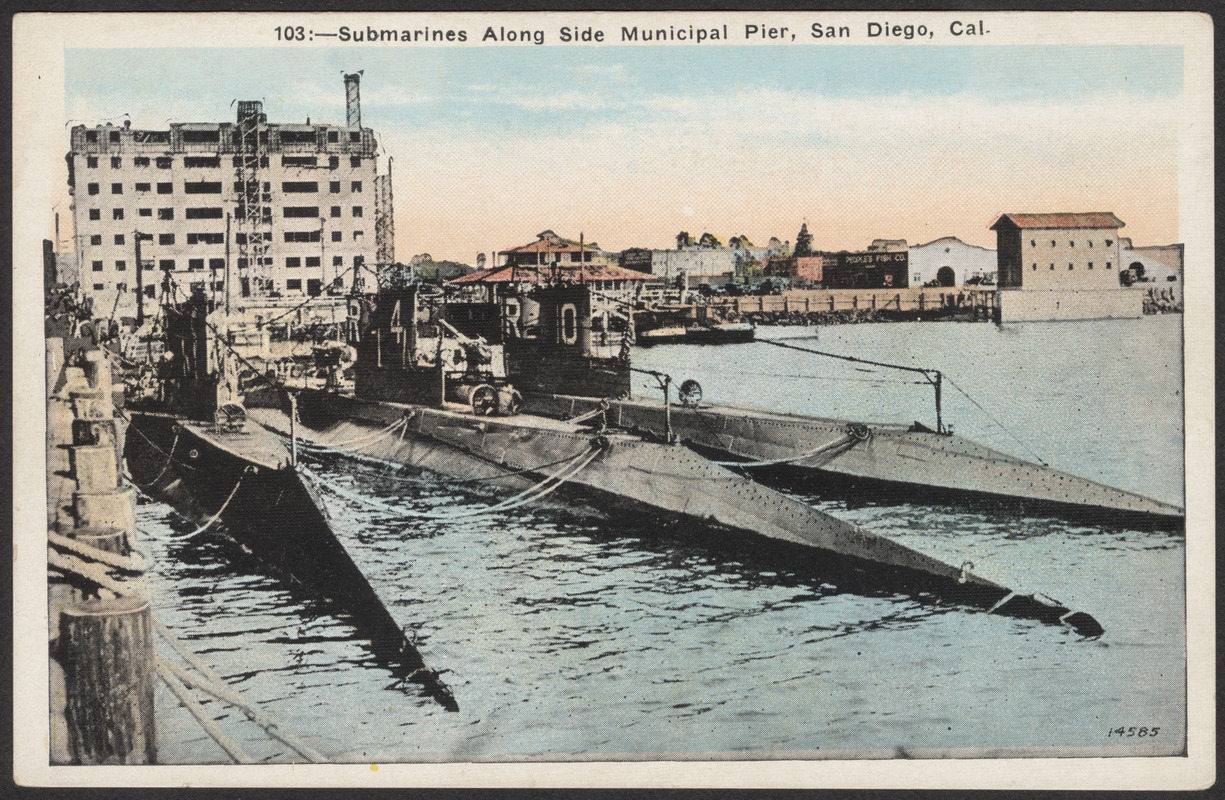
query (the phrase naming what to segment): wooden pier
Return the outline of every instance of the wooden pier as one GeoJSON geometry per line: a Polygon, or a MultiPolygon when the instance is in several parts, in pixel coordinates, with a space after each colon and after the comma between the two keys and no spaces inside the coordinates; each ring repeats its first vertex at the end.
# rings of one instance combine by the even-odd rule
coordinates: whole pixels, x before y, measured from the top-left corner
{"type": "Polygon", "coordinates": [[[711,298],[710,304],[738,314],[775,314],[783,317],[838,312],[880,312],[884,315],[912,315],[921,318],[927,313],[934,317],[954,311],[959,311],[972,315],[975,319],[994,320],[998,303],[995,289],[957,287],[908,287],[896,289],[789,289],[778,295],[757,295],[711,298]]]}
{"type": "Polygon", "coordinates": [[[50,747],[52,764],[146,764],[156,762],[156,730],[154,714],[154,678],[156,670],[150,602],[139,582],[123,579],[144,574],[145,563],[131,553],[136,540],[135,491],[122,478],[123,429],[115,415],[115,393],[111,378],[111,358],[105,351],[70,339],[51,338],[47,339],[48,581],[50,657],[50,747]]]}

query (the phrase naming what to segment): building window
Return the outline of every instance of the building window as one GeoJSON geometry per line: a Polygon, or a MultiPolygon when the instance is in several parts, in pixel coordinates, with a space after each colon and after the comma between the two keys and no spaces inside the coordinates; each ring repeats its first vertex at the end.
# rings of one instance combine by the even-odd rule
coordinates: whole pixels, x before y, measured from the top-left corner
{"type": "Polygon", "coordinates": [[[175,263],[173,259],[163,259],[158,262],[160,271],[173,272],[175,268],[175,263]]]}
{"type": "Polygon", "coordinates": [[[282,182],[282,192],[287,193],[318,193],[318,182],[296,182],[282,182]]]}
{"type": "Polygon", "coordinates": [[[117,169],[121,168],[122,164],[122,160],[121,157],[112,157],[110,162],[112,168],[117,169]]]}
{"type": "Polygon", "coordinates": [[[203,208],[189,208],[185,209],[185,219],[219,219],[223,217],[223,209],[220,207],[214,207],[210,208],[207,207],[203,208]]]}
{"type": "Polygon", "coordinates": [[[116,271],[126,271],[126,260],[117,260],[115,263],[115,267],[116,271]]]}
{"type": "Polygon", "coordinates": [[[1069,271],[1072,271],[1074,268],[1074,266],[1072,262],[1069,262],[1068,267],[1069,271]]]}
{"type": "Polygon", "coordinates": [[[96,261],[92,261],[92,271],[103,271],[103,262],[99,260],[94,260],[96,261]]]}
{"type": "Polygon", "coordinates": [[[222,186],[221,182],[214,182],[201,181],[197,182],[186,182],[184,185],[184,190],[186,194],[221,194],[222,190],[222,186]]]}
{"type": "Polygon", "coordinates": [[[91,156],[86,158],[87,168],[98,168],[98,161],[97,157],[91,156]]]}
{"type": "Polygon", "coordinates": [[[1051,240],[1051,247],[1055,247],[1056,246],[1056,242],[1055,240],[1051,240]]]}
{"type": "Polygon", "coordinates": [[[123,194],[122,183],[112,183],[111,190],[112,194],[117,195],[123,194]]]}
{"type": "Polygon", "coordinates": [[[112,214],[113,220],[124,220],[124,209],[120,208],[116,208],[112,210],[112,214]]]}
{"type": "Polygon", "coordinates": [[[356,242],[362,241],[364,236],[364,231],[358,230],[353,232],[353,240],[356,242]]]}
{"type": "Polygon", "coordinates": [[[98,142],[97,133],[96,129],[91,131],[87,131],[85,135],[87,142],[98,142]]]}
{"type": "Polygon", "coordinates": [[[1108,271],[1112,269],[1112,263],[1107,261],[1105,267],[1108,271]]]}
{"type": "Polygon", "coordinates": [[[99,246],[102,244],[101,239],[101,235],[91,235],[90,240],[90,244],[94,246],[99,246]]]}
{"type": "Polygon", "coordinates": [[[363,216],[363,208],[360,206],[353,206],[352,209],[352,217],[359,218],[363,216]]]}
{"type": "Polygon", "coordinates": [[[161,169],[167,169],[171,168],[172,163],[172,159],[169,157],[158,157],[156,160],[156,166],[161,169]]]}
{"type": "Polygon", "coordinates": [[[302,283],[300,278],[287,279],[285,285],[287,291],[301,291],[302,283]]]}
{"type": "Polygon", "coordinates": [[[1075,245],[1074,240],[1070,240],[1069,242],[1069,246],[1070,248],[1074,248],[1075,245]]]}
{"type": "Polygon", "coordinates": [[[1093,247],[1093,243],[1092,240],[1088,240],[1087,245],[1090,249],[1091,248],[1093,247]]]}
{"type": "Polygon", "coordinates": [[[330,156],[329,159],[329,169],[335,169],[339,168],[340,160],[338,156],[330,156]]]}
{"type": "Polygon", "coordinates": [[[117,131],[111,131],[109,135],[109,142],[116,143],[120,142],[120,133],[117,131]]]}
{"type": "Polygon", "coordinates": [[[358,193],[362,192],[362,181],[351,181],[351,191],[358,193]]]}
{"type": "Polygon", "coordinates": [[[211,285],[213,292],[221,291],[224,287],[224,282],[219,280],[217,281],[213,281],[211,285]]]}
{"type": "Polygon", "coordinates": [[[331,206],[330,211],[330,216],[334,218],[339,218],[341,215],[341,206],[331,206]]]}
{"type": "Polygon", "coordinates": [[[184,158],[184,166],[187,168],[220,168],[220,159],[217,157],[203,157],[197,156],[195,157],[189,156],[184,158]]]}
{"type": "Polygon", "coordinates": [[[333,181],[329,183],[329,189],[330,193],[339,193],[341,185],[339,181],[333,181]]]}
{"type": "Polygon", "coordinates": [[[157,193],[162,194],[172,194],[173,188],[172,183],[167,182],[157,183],[157,193]]]}
{"type": "Polygon", "coordinates": [[[329,130],[327,136],[327,141],[330,143],[338,143],[339,139],[338,134],[340,132],[333,130],[329,130]]]}
{"type": "Polygon", "coordinates": [[[301,265],[301,257],[287,257],[285,261],[285,266],[288,268],[299,268],[301,265]]]}
{"type": "Polygon", "coordinates": [[[286,206],[283,210],[283,214],[285,218],[319,218],[319,207],[302,207],[286,206]]]}
{"type": "Polygon", "coordinates": [[[283,167],[317,167],[317,158],[313,156],[293,156],[283,155],[281,159],[283,167]]]}
{"type": "Polygon", "coordinates": [[[201,258],[195,258],[189,259],[188,266],[188,270],[203,270],[204,266],[204,260],[201,258]]]}
{"type": "Polygon", "coordinates": [[[147,298],[154,298],[156,295],[156,287],[153,285],[148,285],[144,287],[144,293],[147,298]]]}
{"type": "Polygon", "coordinates": [[[87,186],[87,191],[89,195],[97,195],[99,192],[99,183],[89,183],[87,186]]]}
{"type": "Polygon", "coordinates": [[[307,284],[307,294],[312,297],[317,297],[321,295],[322,291],[322,282],[318,279],[308,279],[307,284]]]}
{"type": "MultiPolygon", "coordinates": [[[[209,269],[213,271],[220,270],[225,268],[225,260],[222,258],[213,258],[209,260],[209,269]]],[[[216,288],[220,288],[219,284],[216,288]]]]}
{"type": "Polygon", "coordinates": [[[342,231],[331,231],[331,242],[341,242],[343,238],[342,231]]]}
{"type": "Polygon", "coordinates": [[[142,217],[152,217],[152,208],[138,208],[138,215],[142,217]]]}
{"type": "Polygon", "coordinates": [[[333,260],[332,262],[333,266],[339,267],[343,266],[343,256],[333,256],[333,260]]]}
{"type": "Polygon", "coordinates": [[[1049,269],[1052,270],[1054,269],[1054,265],[1052,262],[1049,266],[1049,269]]]}
{"type": "Polygon", "coordinates": [[[1036,271],[1037,267],[1037,263],[1033,263],[1031,267],[1031,271],[1036,271]]]}
{"type": "Polygon", "coordinates": [[[136,183],[134,186],[134,190],[138,193],[148,193],[151,189],[151,183],[136,183]]]}
{"type": "Polygon", "coordinates": [[[135,157],[133,161],[135,167],[146,167],[150,166],[150,159],[147,157],[135,157]]]}
{"type": "Polygon", "coordinates": [[[93,290],[98,291],[102,291],[104,288],[104,284],[102,283],[97,283],[93,284],[93,290]]]}
{"type": "Polygon", "coordinates": [[[172,233],[163,233],[158,235],[158,245],[173,245],[175,242],[175,235],[172,233]]]}
{"type": "Polygon", "coordinates": [[[114,245],[121,245],[125,244],[125,238],[124,234],[114,234],[114,245]]]}
{"type": "Polygon", "coordinates": [[[317,268],[321,266],[320,257],[316,256],[308,256],[305,260],[305,266],[309,268],[313,267],[317,268]]]}
{"type": "Polygon", "coordinates": [[[1087,264],[1087,268],[1091,270],[1094,268],[1093,262],[1088,262],[1087,264]]]}
{"type": "Polygon", "coordinates": [[[307,243],[320,241],[320,230],[313,230],[311,231],[288,231],[284,232],[284,241],[287,243],[307,243]]]}
{"type": "Polygon", "coordinates": [[[100,220],[100,209],[89,209],[89,220],[100,220]]]}
{"type": "Polygon", "coordinates": [[[1111,247],[1113,243],[1113,240],[1108,239],[1106,240],[1105,241],[1105,246],[1107,247],[1111,247]]]}
{"type": "Polygon", "coordinates": [[[1036,240],[1031,239],[1031,247],[1036,247],[1036,240]]]}
{"type": "Polygon", "coordinates": [[[158,211],[158,219],[163,220],[174,220],[174,208],[160,208],[158,211]]]}
{"type": "Polygon", "coordinates": [[[359,168],[361,165],[361,158],[358,156],[352,156],[350,160],[351,166],[353,168],[359,168]]]}

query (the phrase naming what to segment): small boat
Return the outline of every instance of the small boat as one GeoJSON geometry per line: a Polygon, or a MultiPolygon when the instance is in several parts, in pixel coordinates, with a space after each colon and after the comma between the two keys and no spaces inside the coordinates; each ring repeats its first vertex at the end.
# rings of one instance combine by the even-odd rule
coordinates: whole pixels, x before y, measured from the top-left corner
{"type": "Polygon", "coordinates": [[[669,344],[730,344],[752,342],[755,336],[755,327],[748,323],[719,323],[712,325],[669,326],[644,330],[637,333],[637,343],[642,346],[669,344]]]}
{"type": "Polygon", "coordinates": [[[294,428],[315,445],[341,452],[345,442],[360,442],[351,455],[430,471],[490,486],[495,494],[518,492],[485,508],[442,510],[435,518],[506,512],[562,489],[568,498],[601,508],[696,523],[713,544],[747,536],[762,547],[782,551],[790,562],[808,564],[824,576],[845,575],[849,584],[867,577],[874,588],[894,587],[1000,613],[1066,625],[1089,637],[1103,633],[1093,616],[1036,594],[1022,594],[974,574],[968,562],[955,567],[823,512],[717,464],[668,437],[606,426],[605,408],[564,420],[520,412],[521,395],[508,379],[506,364],[533,365],[529,382],[544,383],[570,377],[591,388],[621,378],[620,369],[585,369],[591,329],[577,321],[591,319],[590,295],[583,286],[545,286],[534,292],[540,319],[531,346],[516,347],[514,359],[500,344],[472,332],[460,332],[452,321],[462,319],[495,335],[503,328],[496,314],[476,309],[425,308],[412,286],[387,290],[366,301],[357,356],[355,396],[313,389],[299,391],[293,404],[271,392],[250,414],[263,424],[284,434],[294,428]]]}
{"type": "Polygon", "coordinates": [[[164,501],[189,518],[202,524],[197,533],[213,528],[261,559],[272,571],[304,592],[325,599],[371,642],[374,653],[403,681],[413,682],[450,711],[459,708],[449,688],[429,668],[336,536],[316,490],[298,470],[293,446],[247,421],[245,408],[232,400],[237,382],[235,369],[209,319],[209,301],[199,292],[186,302],[165,308],[168,358],[163,361],[157,394],[128,403],[124,456],[134,483],[145,493],[164,501]]]}

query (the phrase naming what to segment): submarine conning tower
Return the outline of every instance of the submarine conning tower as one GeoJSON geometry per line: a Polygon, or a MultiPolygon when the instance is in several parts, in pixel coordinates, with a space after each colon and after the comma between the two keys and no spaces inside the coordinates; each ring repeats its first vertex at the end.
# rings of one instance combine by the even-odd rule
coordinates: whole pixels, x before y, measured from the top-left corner
{"type": "Polygon", "coordinates": [[[525,394],[560,394],[607,398],[629,397],[631,392],[630,367],[627,355],[607,356],[597,354],[593,341],[593,305],[591,290],[583,284],[559,284],[535,287],[526,298],[523,307],[538,308],[538,323],[533,326],[503,327],[507,370],[517,388],[525,394]]]}
{"type": "MultiPolygon", "coordinates": [[[[447,401],[470,405],[477,414],[511,414],[517,411],[520,400],[507,380],[501,344],[492,343],[482,336],[462,331],[449,321],[446,306],[427,303],[415,286],[385,289],[362,300],[361,331],[355,367],[355,395],[360,399],[397,402],[438,407],[447,401]]],[[[495,318],[492,322],[495,333],[497,329],[495,318]]]]}

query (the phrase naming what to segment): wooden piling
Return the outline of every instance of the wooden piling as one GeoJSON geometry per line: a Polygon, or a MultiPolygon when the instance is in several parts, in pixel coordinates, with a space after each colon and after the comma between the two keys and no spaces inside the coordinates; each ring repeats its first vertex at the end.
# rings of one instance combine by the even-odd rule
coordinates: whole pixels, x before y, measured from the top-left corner
{"type": "Polygon", "coordinates": [[[134,536],[136,531],[135,508],[135,491],[131,486],[101,491],[77,491],[73,493],[73,509],[77,527],[119,528],[134,536]]]}
{"type": "Polygon", "coordinates": [[[70,538],[83,544],[111,553],[122,555],[128,555],[131,550],[126,532],[122,528],[92,527],[75,528],[67,534],[70,538]]]}
{"type": "Polygon", "coordinates": [[[70,458],[70,468],[79,490],[83,492],[104,492],[117,489],[119,485],[116,456],[113,444],[109,445],[74,445],[69,448],[70,458]]]}
{"type": "Polygon", "coordinates": [[[134,596],[91,600],[65,608],[61,616],[60,646],[65,673],[66,701],[64,712],[70,749],[76,762],[83,764],[149,764],[156,760],[154,709],[154,662],[152,618],[148,601],[134,596]]]}

